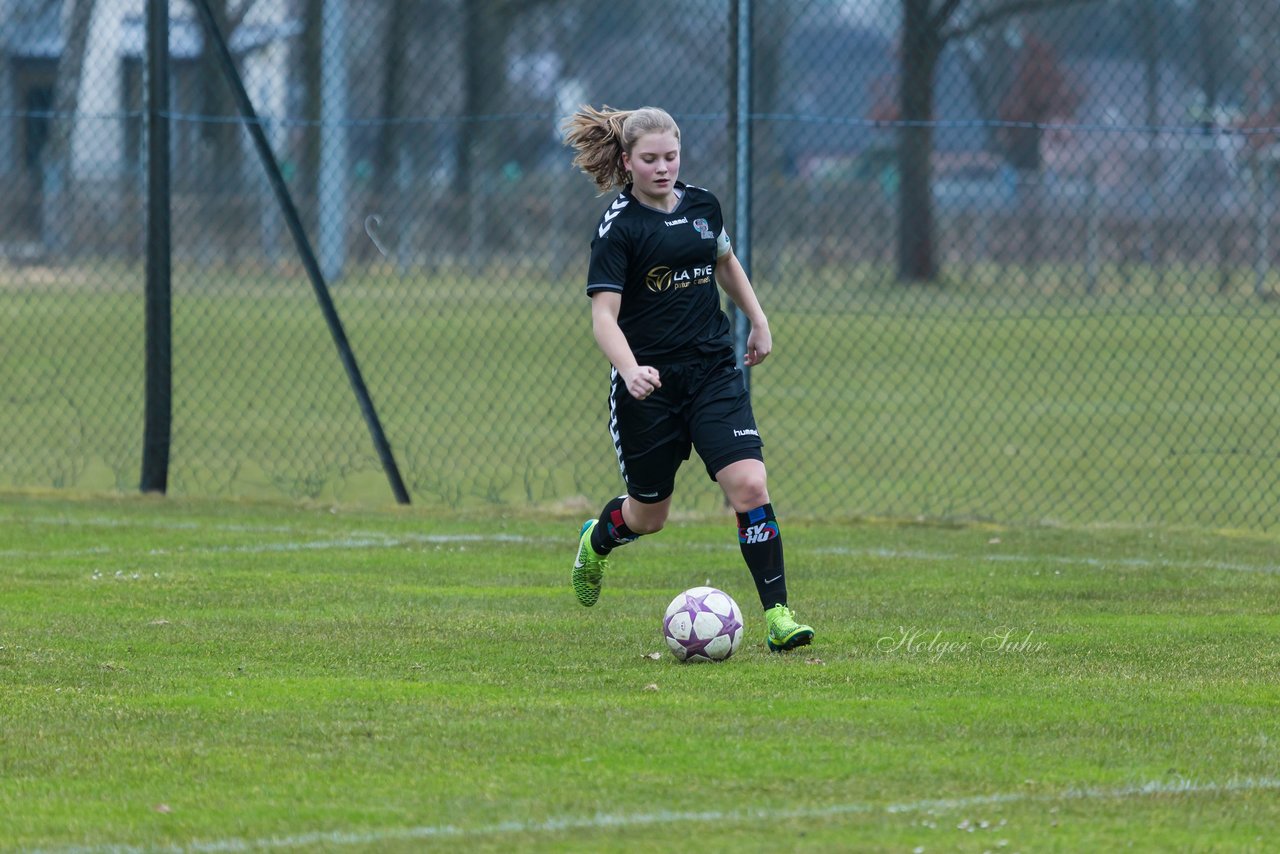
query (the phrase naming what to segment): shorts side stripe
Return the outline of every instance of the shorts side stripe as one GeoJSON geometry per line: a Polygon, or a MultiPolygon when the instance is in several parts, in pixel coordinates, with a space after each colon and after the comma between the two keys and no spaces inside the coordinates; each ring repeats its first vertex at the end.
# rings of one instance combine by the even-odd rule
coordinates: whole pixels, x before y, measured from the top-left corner
{"type": "Polygon", "coordinates": [[[616,368],[612,368],[611,372],[609,429],[612,437],[620,471],[623,481],[627,483],[627,474],[621,446],[621,438],[618,430],[617,415],[617,401],[619,374],[616,368]]]}

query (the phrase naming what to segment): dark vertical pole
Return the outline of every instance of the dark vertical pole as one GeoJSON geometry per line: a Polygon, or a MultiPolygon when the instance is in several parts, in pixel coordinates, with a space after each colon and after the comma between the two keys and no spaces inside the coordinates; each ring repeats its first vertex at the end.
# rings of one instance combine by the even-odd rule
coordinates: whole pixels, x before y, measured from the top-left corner
{"type": "MultiPolygon", "coordinates": [[[[736,255],[749,278],[751,271],[751,105],[752,99],[751,70],[752,0],[736,0],[732,15],[732,55],[734,59],[732,100],[730,107],[734,125],[735,227],[733,238],[736,255]]],[[[750,390],[750,369],[742,366],[751,324],[740,309],[734,308],[734,334],[738,365],[742,368],[744,381],[750,390]]]]}
{"type": "Polygon", "coordinates": [[[146,21],[147,129],[147,245],[145,313],[145,397],[143,454],[140,487],[143,492],[166,493],[170,453],[172,400],[170,209],[169,110],[169,45],[168,0],[148,0],[146,21]]]}
{"type": "Polygon", "coordinates": [[[262,126],[234,63],[224,36],[219,29],[208,0],[194,0],[195,8],[202,20],[206,37],[211,40],[227,83],[230,87],[245,126],[251,137],[292,236],[335,344],[396,500],[401,504],[410,504],[410,498],[339,316],[298,212],[262,126]]]}

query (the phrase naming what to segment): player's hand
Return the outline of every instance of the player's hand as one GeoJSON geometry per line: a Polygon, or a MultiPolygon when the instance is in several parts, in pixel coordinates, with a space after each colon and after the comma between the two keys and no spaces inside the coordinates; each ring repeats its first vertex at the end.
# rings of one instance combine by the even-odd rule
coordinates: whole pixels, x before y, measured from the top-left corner
{"type": "Polygon", "coordinates": [[[637,400],[643,400],[656,390],[661,387],[659,372],[651,366],[639,366],[621,373],[629,393],[637,400]]]}
{"type": "Polygon", "coordinates": [[[753,324],[747,340],[746,351],[744,355],[744,365],[748,367],[758,365],[766,359],[772,350],[772,339],[767,323],[753,324]]]}

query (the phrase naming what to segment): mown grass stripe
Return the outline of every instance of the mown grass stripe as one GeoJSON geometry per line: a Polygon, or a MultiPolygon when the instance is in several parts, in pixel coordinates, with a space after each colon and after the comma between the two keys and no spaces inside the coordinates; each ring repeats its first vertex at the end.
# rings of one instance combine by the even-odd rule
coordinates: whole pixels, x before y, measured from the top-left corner
{"type": "MultiPolygon", "coordinates": [[[[1203,560],[1184,561],[1144,558],[1098,558],[1086,556],[1009,554],[965,554],[949,552],[879,548],[848,548],[835,546],[812,548],[809,553],[895,561],[947,563],[1041,564],[1102,569],[1204,570],[1280,574],[1280,565],[1203,560]]],[[[182,554],[253,554],[340,550],[389,549],[418,545],[491,544],[553,546],[567,542],[567,538],[537,537],[513,534],[406,534],[392,535],[356,532],[347,536],[330,539],[181,547],[182,554]]],[[[172,551],[161,547],[143,552],[129,552],[102,546],[80,549],[36,550],[13,549],[0,550],[0,559],[72,558],[119,554],[134,556],[163,556],[172,551]]],[[[655,540],[645,544],[646,549],[696,551],[736,551],[736,546],[724,544],[665,543],[655,540]]]]}

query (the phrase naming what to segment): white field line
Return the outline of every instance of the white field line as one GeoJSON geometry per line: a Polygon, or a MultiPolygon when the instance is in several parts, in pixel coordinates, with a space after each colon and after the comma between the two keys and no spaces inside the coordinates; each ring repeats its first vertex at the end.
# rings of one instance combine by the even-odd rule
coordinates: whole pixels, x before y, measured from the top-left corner
{"type": "Polygon", "coordinates": [[[232,838],[191,842],[185,845],[154,848],[119,845],[42,849],[49,854],[135,854],[145,851],[203,854],[328,846],[366,845],[413,840],[462,840],[485,836],[635,828],[661,824],[768,823],[784,820],[829,818],[850,815],[861,815],[926,813],[933,815],[980,807],[1010,804],[1118,800],[1164,796],[1211,795],[1280,790],[1280,778],[1240,778],[1223,783],[1188,780],[1156,781],[1118,788],[1077,788],[1054,793],[1001,793],[952,798],[925,799],[887,804],[856,802],[809,808],[687,811],[663,811],[554,818],[537,821],[512,821],[469,828],[450,824],[351,831],[324,831],[254,839],[232,838]]]}
{"type": "Polygon", "coordinates": [[[132,528],[137,527],[173,530],[205,530],[292,533],[301,530],[291,526],[246,525],[234,524],[203,524],[198,522],[168,519],[160,517],[147,517],[124,520],[108,517],[71,518],[62,516],[48,517],[24,517],[8,516],[0,520],[4,524],[27,524],[70,527],[132,528]]]}
{"type": "Polygon", "coordinates": [[[840,547],[821,547],[811,550],[816,554],[830,554],[898,560],[904,559],[935,562],[1012,563],[1037,563],[1064,566],[1079,566],[1102,569],[1118,567],[1144,569],[1206,569],[1274,574],[1280,572],[1280,564],[1250,564],[1205,560],[1188,561],[1153,558],[1121,558],[1107,559],[1073,556],[1001,554],[967,555],[952,553],[879,548],[869,549],[852,549],[840,547]]]}
{"type": "MultiPolygon", "coordinates": [[[[236,534],[287,534],[301,539],[270,543],[247,543],[235,545],[181,547],[181,553],[252,553],[397,548],[415,545],[443,545],[497,543],[536,544],[553,544],[570,541],[556,538],[536,538],[519,535],[453,534],[408,534],[392,535],[380,532],[354,531],[339,537],[332,537],[333,530],[272,525],[210,524],[163,519],[122,520],[105,517],[70,519],[63,517],[0,517],[0,526],[18,523],[64,527],[147,528],[158,530],[203,531],[236,534]]],[[[175,550],[158,548],[140,552],[123,552],[103,546],[78,549],[46,550],[0,549],[0,558],[81,557],[111,554],[126,554],[130,556],[165,555],[175,550]]]]}
{"type": "MultiPolygon", "coordinates": [[[[1154,558],[1128,558],[1104,559],[1074,556],[1003,554],[966,555],[954,553],[884,548],[851,548],[835,546],[814,548],[811,553],[866,558],[944,562],[1043,564],[1097,568],[1119,567],[1143,569],[1205,569],[1273,574],[1280,572],[1280,565],[1248,564],[1208,560],[1184,561],[1154,558]]],[[[185,553],[250,553],[373,548],[400,548],[414,544],[442,545],[492,542],[537,545],[551,545],[568,542],[569,538],[531,537],[512,535],[389,534],[378,532],[355,531],[338,538],[293,540],[284,542],[183,548],[185,553]]],[[[63,517],[0,518],[0,526],[19,522],[52,526],[143,527],[166,530],[206,530],[220,533],[287,534],[297,537],[326,537],[334,532],[324,529],[274,525],[206,524],[188,521],[163,519],[122,520],[105,517],[74,519],[63,517]]],[[[79,557],[113,553],[108,547],[51,551],[0,550],[0,557],[79,557]]],[[[645,546],[652,548],[699,549],[688,544],[671,545],[655,540],[645,546]]],[[[708,550],[738,550],[732,544],[700,547],[708,550]]],[[[165,554],[166,550],[156,549],[146,554],[165,554]]]]}
{"type": "MultiPolygon", "coordinates": [[[[248,554],[371,549],[396,549],[420,545],[469,545],[500,544],[555,545],[571,542],[571,538],[534,537],[512,534],[391,534],[357,531],[338,537],[325,537],[332,531],[299,529],[279,526],[205,525],[154,520],[148,523],[149,527],[251,534],[265,533],[316,536],[321,538],[230,545],[181,547],[182,554],[248,554]]],[[[1104,559],[1082,556],[1003,554],[972,554],[881,548],[850,548],[837,546],[813,548],[810,553],[895,561],[920,561],[940,563],[1038,564],[1054,566],[1075,566],[1099,569],[1115,568],[1189,570],[1214,570],[1271,574],[1280,573],[1280,565],[1239,563],[1210,560],[1175,560],[1156,558],[1122,558],[1104,559]]],[[[71,558],[120,554],[106,546],[80,549],[50,550],[0,550],[0,559],[71,558]]],[[[646,548],[721,551],[738,551],[735,545],[709,546],[667,544],[656,538],[646,548]]],[[[45,519],[36,518],[23,521],[52,525],[89,524],[118,527],[125,523],[107,519],[73,523],[61,518],[45,519]]],[[[164,556],[176,550],[152,549],[145,552],[126,552],[127,556],[164,556]]]]}
{"type": "Polygon", "coordinates": [[[389,549],[418,545],[459,545],[496,543],[537,544],[555,544],[563,541],[555,538],[533,538],[520,535],[419,535],[411,534],[394,536],[375,533],[354,533],[347,536],[328,539],[208,546],[185,546],[175,549],[154,548],[141,552],[123,552],[106,547],[57,550],[0,550],[0,558],[69,558],[118,554],[124,554],[131,557],[164,556],[172,553],[193,554],[249,554],[338,550],[389,549]]]}

